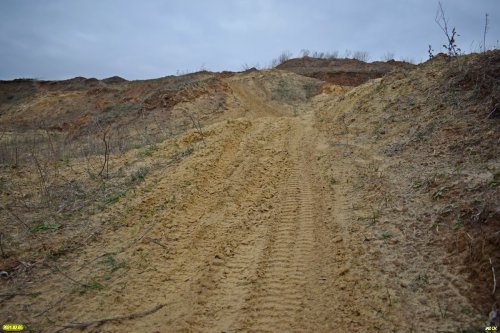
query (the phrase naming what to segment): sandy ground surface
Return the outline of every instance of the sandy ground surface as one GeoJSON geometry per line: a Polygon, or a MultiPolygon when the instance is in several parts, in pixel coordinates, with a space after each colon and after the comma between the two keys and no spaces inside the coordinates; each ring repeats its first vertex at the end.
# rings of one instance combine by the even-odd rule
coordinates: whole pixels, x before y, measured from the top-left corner
{"type": "MultiPolygon", "coordinates": [[[[51,270],[37,278],[44,281],[40,289],[41,295],[28,307],[29,312],[44,318],[46,327],[144,311],[158,305],[166,305],[159,310],[140,319],[109,322],[89,331],[96,332],[148,331],[153,332],[322,332],[359,330],[406,331],[411,327],[435,327],[436,323],[419,323],[402,307],[406,303],[382,274],[372,274],[371,269],[382,264],[389,247],[367,256],[364,236],[349,214],[350,202],[342,187],[333,189],[318,160],[327,147],[327,143],[313,126],[313,113],[307,113],[297,117],[265,117],[253,120],[241,119],[211,129],[197,151],[174,169],[167,169],[155,179],[155,185],[148,193],[138,196],[131,192],[106,212],[107,223],[116,227],[103,230],[94,242],[50,266],[51,270]],[[99,279],[105,288],[81,291],[69,277],[83,283],[99,279]],[[110,272],[104,261],[111,256],[119,263],[126,263],[126,267],[110,272]]],[[[351,168],[348,162],[335,164],[336,175],[348,175],[351,168]]]]}
{"type": "MultiPolygon", "coordinates": [[[[381,79],[372,81],[349,92],[341,91],[287,103],[271,98],[272,91],[264,86],[275,80],[290,79],[290,73],[270,72],[237,76],[226,80],[234,98],[227,106],[235,110],[235,116],[183,134],[159,144],[154,152],[140,163],[155,165],[142,183],[96,213],[85,217],[85,238],[71,251],[32,264],[36,269],[13,280],[3,281],[4,300],[0,308],[1,319],[27,323],[33,332],[309,332],[454,332],[484,320],[484,314],[467,297],[471,282],[452,265],[445,265],[450,255],[442,241],[450,240],[424,223],[412,209],[423,209],[411,191],[412,177],[428,169],[411,169],[411,154],[396,156],[381,153],[389,140],[376,141],[371,132],[382,133],[375,119],[377,112],[354,111],[363,97],[379,94],[381,79]],[[189,153],[171,163],[174,152],[189,149],[189,153]],[[16,290],[16,295],[5,297],[9,290],[16,290]]],[[[126,165],[133,155],[113,156],[113,165],[126,165]]],[[[405,119],[391,127],[395,131],[412,130],[405,119]]],[[[390,139],[405,137],[400,133],[394,133],[390,139]]]]}

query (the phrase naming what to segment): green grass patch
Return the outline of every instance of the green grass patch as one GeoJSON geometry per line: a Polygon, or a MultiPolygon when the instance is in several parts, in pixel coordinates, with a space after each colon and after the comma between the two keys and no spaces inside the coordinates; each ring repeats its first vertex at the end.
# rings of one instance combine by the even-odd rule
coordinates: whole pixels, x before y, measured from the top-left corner
{"type": "Polygon", "coordinates": [[[459,219],[457,219],[453,225],[453,230],[455,230],[455,231],[459,229],[463,226],[463,222],[459,219]]]}
{"type": "Polygon", "coordinates": [[[119,262],[111,255],[107,255],[109,256],[106,256],[103,262],[109,269],[112,272],[122,268],[126,268],[127,266],[128,265],[124,262],[119,262]]]}
{"type": "Polygon", "coordinates": [[[147,167],[141,167],[130,175],[130,178],[131,182],[135,183],[143,181],[149,171],[149,168],[147,167]]]}
{"type": "Polygon", "coordinates": [[[443,187],[437,190],[437,191],[433,193],[432,198],[435,202],[436,201],[443,198],[444,197],[444,193],[448,190],[447,189],[446,187],[443,187]]]}
{"type": "Polygon", "coordinates": [[[182,157],[185,157],[191,155],[194,151],[194,147],[191,145],[190,145],[187,147],[178,154],[182,157]]]}
{"type": "Polygon", "coordinates": [[[113,193],[108,196],[106,196],[105,201],[104,199],[105,204],[111,204],[115,203],[122,197],[126,194],[126,191],[119,191],[113,193]]]}
{"type": "Polygon", "coordinates": [[[384,231],[379,237],[380,240],[385,240],[390,238],[394,236],[393,235],[392,232],[388,231],[384,231]]]}
{"type": "Polygon", "coordinates": [[[30,230],[34,233],[46,230],[56,230],[60,229],[61,225],[56,223],[52,224],[50,223],[44,222],[38,224],[30,230]]]}
{"type": "Polygon", "coordinates": [[[496,186],[500,185],[500,172],[496,172],[493,177],[494,178],[490,181],[489,185],[492,187],[498,187],[496,186]]]}
{"type": "Polygon", "coordinates": [[[153,155],[154,153],[155,152],[159,150],[159,147],[155,145],[150,145],[139,150],[137,154],[138,157],[149,157],[153,155]]]}
{"type": "Polygon", "coordinates": [[[467,315],[473,314],[472,313],[472,308],[470,306],[466,305],[459,305],[459,309],[460,313],[467,315]]]}
{"type": "Polygon", "coordinates": [[[419,287],[423,288],[429,285],[429,278],[427,274],[425,273],[421,274],[419,274],[415,280],[415,284],[419,287]]]}
{"type": "Polygon", "coordinates": [[[91,290],[100,290],[104,288],[104,286],[100,283],[94,279],[93,279],[88,282],[84,284],[83,285],[83,292],[85,292],[91,290]]]}

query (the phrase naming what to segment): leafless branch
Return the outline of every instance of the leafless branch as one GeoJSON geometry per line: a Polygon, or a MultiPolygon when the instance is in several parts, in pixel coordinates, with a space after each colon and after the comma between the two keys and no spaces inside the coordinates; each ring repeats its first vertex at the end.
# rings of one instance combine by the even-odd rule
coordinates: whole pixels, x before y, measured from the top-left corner
{"type": "Polygon", "coordinates": [[[489,258],[489,261],[492,269],[493,279],[493,284],[492,295],[494,295],[496,290],[496,278],[494,266],[493,266],[491,258],[489,258]]]}
{"type": "Polygon", "coordinates": [[[483,53],[486,52],[486,38],[489,22],[489,15],[487,12],[485,15],[485,23],[483,37],[483,53]]]}
{"type": "Polygon", "coordinates": [[[46,197],[48,203],[51,203],[50,193],[47,184],[48,186],[48,181],[46,177],[45,173],[34,151],[34,146],[31,152],[31,156],[34,162],[40,177],[42,189],[45,193],[46,197]]]}
{"type": "Polygon", "coordinates": [[[73,322],[63,325],[64,328],[85,328],[92,325],[100,325],[106,322],[124,320],[128,320],[136,318],[145,316],[153,313],[159,310],[165,306],[165,304],[160,304],[146,311],[126,315],[111,317],[94,320],[82,322],[73,322]]]}
{"type": "Polygon", "coordinates": [[[456,32],[456,28],[452,28],[451,32],[449,31],[448,24],[448,20],[446,17],[445,12],[442,6],[441,2],[439,2],[438,5],[439,6],[435,17],[435,21],[445,35],[447,39],[447,44],[442,45],[447,51],[449,56],[458,56],[461,52],[460,48],[457,47],[456,42],[456,36],[460,36],[456,32]]]}
{"type": "Polygon", "coordinates": [[[49,263],[44,263],[46,266],[53,270],[54,270],[55,267],[55,271],[56,270],[63,276],[72,282],[78,285],[84,286],[86,285],[72,278],[67,274],[61,270],[58,266],[54,264],[53,266],[48,264],[49,263]]]}
{"type": "Polygon", "coordinates": [[[192,113],[186,111],[187,114],[193,124],[194,127],[200,135],[204,143],[205,143],[204,134],[202,130],[201,125],[199,119],[194,117],[192,113]]]}
{"type": "Polygon", "coordinates": [[[149,237],[145,238],[149,241],[150,241],[156,244],[157,245],[161,246],[163,248],[168,251],[168,247],[156,239],[154,239],[149,237]]]}
{"type": "Polygon", "coordinates": [[[500,105],[500,103],[497,103],[491,112],[488,114],[487,119],[492,118],[493,118],[494,115],[500,105]]]}
{"type": "Polygon", "coordinates": [[[3,248],[2,239],[3,241],[3,236],[4,236],[3,232],[0,232],[0,249],[1,255],[4,259],[6,256],[3,248]]]}
{"type": "Polygon", "coordinates": [[[40,292],[28,293],[30,292],[8,292],[6,293],[0,293],[0,297],[9,299],[10,298],[17,296],[37,296],[41,294],[40,292]]]}
{"type": "Polygon", "coordinates": [[[101,170],[98,175],[101,176],[103,173],[105,169],[106,171],[106,178],[110,177],[109,176],[109,138],[107,138],[107,136],[109,129],[106,129],[103,134],[103,136],[102,140],[104,144],[105,148],[103,165],[102,166],[101,170]]]}
{"type": "Polygon", "coordinates": [[[1,207],[7,211],[19,222],[29,231],[30,229],[30,227],[16,214],[9,208],[5,206],[6,207],[1,207]]]}

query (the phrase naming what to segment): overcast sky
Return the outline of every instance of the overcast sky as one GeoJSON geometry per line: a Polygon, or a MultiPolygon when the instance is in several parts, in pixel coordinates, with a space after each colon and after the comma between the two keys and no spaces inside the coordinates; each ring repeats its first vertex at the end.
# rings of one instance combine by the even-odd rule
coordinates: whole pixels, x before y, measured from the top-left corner
{"type": "MultiPolygon", "coordinates": [[[[102,78],[118,75],[128,79],[145,79],[175,74],[179,71],[196,71],[202,68],[214,71],[241,70],[243,64],[266,66],[285,49],[297,55],[303,49],[329,52],[337,50],[342,56],[346,50],[368,50],[371,60],[380,59],[386,52],[393,52],[397,58],[411,58],[415,61],[427,60],[427,47],[431,43],[436,51],[442,50],[444,36],[434,21],[438,2],[427,0],[383,0],[377,1],[341,0],[114,0],[0,0],[0,79],[10,79],[22,77],[44,79],[63,79],[79,76],[102,78]]],[[[500,36],[500,0],[443,0],[442,3],[451,26],[455,26],[459,34],[458,45],[466,52],[477,50],[482,39],[485,13],[491,15],[486,45],[498,47],[500,36]]]]}

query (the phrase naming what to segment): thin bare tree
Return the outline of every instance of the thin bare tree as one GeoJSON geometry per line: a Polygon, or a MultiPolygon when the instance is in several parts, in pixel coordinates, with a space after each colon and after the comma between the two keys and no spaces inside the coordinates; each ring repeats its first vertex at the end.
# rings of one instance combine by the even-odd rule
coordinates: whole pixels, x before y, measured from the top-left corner
{"type": "Polygon", "coordinates": [[[486,52],[486,37],[489,25],[489,15],[487,12],[485,15],[485,23],[483,37],[483,53],[486,52]]]}
{"type": "Polygon", "coordinates": [[[438,9],[435,17],[435,21],[445,35],[447,39],[447,44],[443,44],[443,47],[446,49],[449,56],[457,56],[461,54],[461,49],[457,47],[456,41],[456,37],[460,36],[456,31],[455,27],[453,27],[450,33],[448,26],[449,23],[446,17],[445,12],[440,1],[438,4],[438,9]]]}
{"type": "Polygon", "coordinates": [[[110,128],[108,127],[103,131],[102,142],[103,140],[105,150],[104,151],[104,158],[102,167],[98,175],[98,176],[102,176],[104,171],[105,170],[106,170],[106,174],[105,178],[109,178],[109,158],[110,150],[109,139],[108,135],[110,128]]]}

